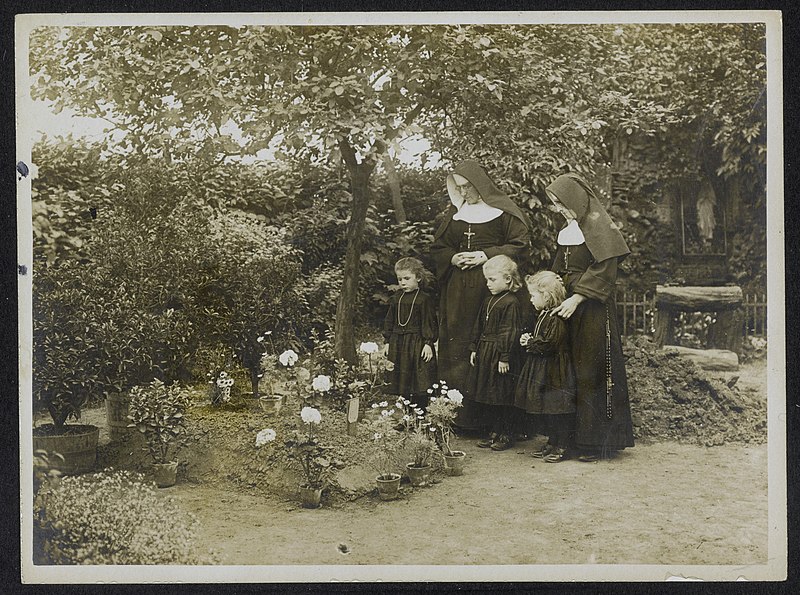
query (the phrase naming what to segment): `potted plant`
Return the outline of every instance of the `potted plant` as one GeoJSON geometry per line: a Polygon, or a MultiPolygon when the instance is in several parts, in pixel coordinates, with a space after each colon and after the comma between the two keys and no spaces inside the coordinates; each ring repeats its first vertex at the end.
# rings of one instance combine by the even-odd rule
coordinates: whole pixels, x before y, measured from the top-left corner
{"type": "Polygon", "coordinates": [[[68,420],[80,421],[82,407],[88,398],[86,386],[90,381],[91,371],[84,373],[86,361],[80,348],[71,341],[56,334],[49,337],[40,337],[41,341],[35,347],[34,390],[38,408],[46,408],[52,421],[33,427],[33,451],[41,450],[62,455],[54,464],[62,473],[69,474],[85,473],[93,469],[96,459],[96,452],[99,435],[99,427],[89,424],[67,424],[68,420]]]}
{"type": "Polygon", "coordinates": [[[299,356],[293,349],[287,349],[278,356],[276,365],[275,358],[267,352],[263,354],[261,365],[263,372],[262,377],[266,377],[265,382],[268,388],[268,393],[259,398],[259,403],[263,411],[270,413],[277,413],[286,402],[287,394],[275,388],[275,381],[284,373],[285,377],[283,384],[285,392],[296,392],[299,401],[303,403],[303,384],[310,379],[310,372],[306,367],[296,365],[299,360],[299,356]]]}
{"type": "Polygon", "coordinates": [[[398,496],[402,475],[397,472],[399,466],[397,453],[398,445],[397,435],[392,428],[395,422],[394,417],[394,410],[388,408],[388,402],[384,402],[372,404],[372,409],[380,410],[380,414],[373,422],[374,431],[373,438],[376,447],[373,458],[375,468],[378,472],[376,479],[377,492],[381,500],[395,500],[398,496]]]}
{"type": "Polygon", "coordinates": [[[462,404],[463,396],[458,390],[449,388],[443,381],[429,389],[429,394],[438,391],[438,396],[431,396],[427,410],[427,419],[430,423],[437,443],[443,455],[446,474],[453,476],[462,475],[466,452],[452,449],[451,442],[453,435],[453,425],[457,414],[457,410],[462,404]]]}
{"type": "Polygon", "coordinates": [[[331,464],[326,454],[327,448],[321,444],[314,433],[314,428],[321,423],[321,415],[318,409],[310,407],[303,407],[300,416],[304,424],[303,430],[296,430],[294,438],[287,441],[286,445],[289,450],[289,458],[299,466],[304,476],[304,480],[299,487],[302,506],[306,508],[319,508],[322,492],[325,487],[331,472],[331,464]]]}
{"type": "Polygon", "coordinates": [[[185,432],[185,419],[184,415],[188,402],[187,394],[177,383],[167,386],[160,379],[154,379],[149,385],[135,387],[131,390],[130,425],[144,435],[146,443],[145,449],[150,453],[153,463],[156,484],[160,487],[168,487],[175,484],[178,464],[175,453],[185,432]]]}
{"type": "Polygon", "coordinates": [[[412,456],[412,461],[406,464],[406,472],[412,486],[417,487],[428,485],[430,479],[431,459],[436,449],[436,443],[428,435],[427,429],[419,425],[411,433],[406,435],[403,439],[412,456]]]}

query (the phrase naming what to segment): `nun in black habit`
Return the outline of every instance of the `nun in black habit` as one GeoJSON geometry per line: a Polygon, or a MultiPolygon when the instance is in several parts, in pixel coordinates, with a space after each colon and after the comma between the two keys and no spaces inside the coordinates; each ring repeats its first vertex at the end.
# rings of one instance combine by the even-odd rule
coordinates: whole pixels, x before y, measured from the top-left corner
{"type": "MultiPolygon", "coordinates": [[[[518,261],[526,256],[529,243],[529,222],[518,206],[495,186],[481,166],[473,160],[460,162],[447,177],[447,187],[451,203],[443,221],[436,231],[431,251],[435,263],[440,292],[438,360],[439,376],[451,387],[466,391],[464,385],[470,370],[469,358],[470,334],[484,299],[489,295],[481,266],[491,257],[502,254],[518,261]]],[[[460,428],[483,431],[486,421],[480,405],[466,392],[456,423],[460,428]]]]}
{"type": "Polygon", "coordinates": [[[562,277],[569,297],[552,311],[568,321],[571,351],[577,382],[576,432],[574,441],[583,462],[611,456],[614,452],[634,445],[626,373],[616,312],[615,289],[618,265],[630,252],[621,234],[586,181],[575,173],[560,175],[546,189],[547,195],[567,221],[567,226],[559,232],[557,249],[552,269],[562,277]]]}

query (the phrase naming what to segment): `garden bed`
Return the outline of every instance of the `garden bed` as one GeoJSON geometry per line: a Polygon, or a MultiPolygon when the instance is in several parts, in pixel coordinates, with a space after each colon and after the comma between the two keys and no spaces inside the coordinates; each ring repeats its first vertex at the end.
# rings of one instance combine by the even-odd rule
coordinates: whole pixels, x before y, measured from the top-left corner
{"type": "MultiPolygon", "coordinates": [[[[757,390],[708,373],[683,358],[658,351],[648,339],[629,340],[625,350],[636,439],[645,442],[672,440],[690,444],[714,446],[730,443],[763,443],[766,439],[766,397],[757,390]]],[[[248,493],[295,502],[301,478],[300,471],[291,466],[284,443],[302,424],[299,413],[302,404],[290,400],[277,415],[263,413],[254,399],[242,399],[221,407],[209,407],[205,391],[198,390],[187,414],[189,443],[180,452],[180,481],[223,487],[232,485],[248,493]],[[266,428],[276,430],[276,440],[260,448],[255,445],[256,434],[266,428]]],[[[323,500],[328,505],[358,498],[374,491],[376,472],[372,465],[374,429],[369,422],[370,410],[357,426],[354,436],[347,433],[345,413],[322,407],[322,421],[316,433],[328,448],[336,479],[323,500]]],[[[149,472],[149,463],[140,438],[134,434],[126,442],[102,444],[98,456],[98,467],[110,466],[149,472]]]]}

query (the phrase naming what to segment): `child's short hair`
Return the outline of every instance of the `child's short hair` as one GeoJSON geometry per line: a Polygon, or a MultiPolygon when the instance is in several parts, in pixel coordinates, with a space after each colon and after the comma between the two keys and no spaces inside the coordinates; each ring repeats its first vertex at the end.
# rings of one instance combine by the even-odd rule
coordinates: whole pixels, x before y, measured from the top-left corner
{"type": "Polygon", "coordinates": [[[434,279],[433,274],[425,268],[423,264],[419,259],[412,257],[403,257],[396,262],[394,268],[396,275],[398,271],[408,271],[414,274],[417,278],[421,287],[427,287],[431,285],[434,279]]]}
{"type": "Polygon", "coordinates": [[[525,281],[530,292],[536,291],[542,294],[546,299],[546,309],[554,308],[562,303],[566,298],[566,289],[560,276],[553,272],[548,270],[543,270],[525,277],[525,281]]]}
{"type": "Polygon", "coordinates": [[[488,271],[497,272],[509,277],[509,290],[515,292],[522,287],[522,280],[518,270],[517,264],[509,257],[505,255],[498,255],[489,259],[483,266],[484,276],[488,271]]]}

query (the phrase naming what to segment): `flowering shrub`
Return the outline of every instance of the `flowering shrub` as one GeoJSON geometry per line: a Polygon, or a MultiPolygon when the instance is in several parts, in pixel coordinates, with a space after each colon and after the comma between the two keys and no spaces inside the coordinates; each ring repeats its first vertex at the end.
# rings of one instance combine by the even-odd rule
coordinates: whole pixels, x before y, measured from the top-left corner
{"type": "MultiPolygon", "coordinates": [[[[222,370],[215,379],[210,380],[211,386],[211,396],[210,400],[212,405],[218,405],[229,402],[231,398],[231,388],[234,383],[234,379],[226,371],[222,370]]],[[[213,376],[213,373],[210,373],[206,376],[213,376]]]]}
{"type": "Polygon", "coordinates": [[[296,430],[293,439],[286,441],[290,460],[299,466],[304,476],[304,486],[317,489],[324,488],[332,472],[331,462],[327,456],[327,447],[321,445],[318,439],[314,434],[314,427],[321,423],[321,414],[317,409],[310,407],[303,407],[300,416],[304,424],[304,430],[296,430]]]}
{"type": "Polygon", "coordinates": [[[154,379],[149,385],[133,387],[130,394],[131,398],[128,417],[131,422],[128,427],[134,427],[145,436],[146,444],[154,463],[165,463],[170,462],[181,437],[185,432],[184,413],[188,403],[188,396],[176,383],[168,387],[158,379],[154,379]]]}
{"type": "Polygon", "coordinates": [[[450,389],[445,382],[441,381],[427,391],[432,395],[437,391],[438,396],[431,396],[427,410],[427,419],[435,430],[435,439],[443,453],[448,456],[453,454],[450,444],[453,433],[453,426],[457,413],[457,409],[462,406],[463,396],[457,389],[450,389]]]}
{"type": "Polygon", "coordinates": [[[201,556],[197,550],[197,533],[198,523],[195,517],[182,511],[172,500],[159,496],[151,485],[144,483],[142,476],[125,471],[108,470],[107,472],[63,478],[57,486],[46,487],[41,493],[34,511],[36,516],[35,531],[40,535],[44,559],[36,563],[49,564],[191,564],[212,563],[215,556],[201,556]]]}
{"type": "Polygon", "coordinates": [[[411,464],[415,467],[424,467],[430,465],[433,454],[436,450],[436,443],[429,435],[429,428],[419,424],[415,430],[405,435],[402,441],[404,447],[409,450],[412,458],[411,464]]]}

